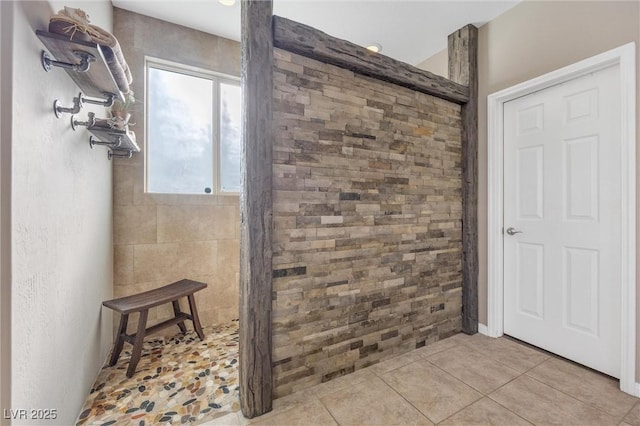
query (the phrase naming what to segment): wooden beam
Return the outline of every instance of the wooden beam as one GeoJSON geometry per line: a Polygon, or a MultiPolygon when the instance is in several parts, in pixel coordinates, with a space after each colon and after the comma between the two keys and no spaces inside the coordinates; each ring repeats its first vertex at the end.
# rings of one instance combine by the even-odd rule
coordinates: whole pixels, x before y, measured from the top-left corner
{"type": "Polygon", "coordinates": [[[462,332],[469,334],[475,334],[478,330],[478,226],[477,204],[478,198],[477,192],[478,172],[477,158],[478,152],[478,98],[477,57],[478,29],[472,25],[468,25],[448,36],[449,68],[449,79],[468,87],[469,99],[462,107],[461,115],[462,123],[462,181],[463,263],[462,314],[462,332]]]}
{"type": "Polygon", "coordinates": [[[241,29],[242,53],[241,72],[243,99],[242,174],[243,190],[241,200],[240,273],[240,300],[239,345],[240,353],[239,368],[241,409],[245,417],[252,418],[272,410],[271,320],[272,300],[272,252],[271,243],[272,221],[272,153],[273,140],[272,129],[273,67],[272,0],[242,0],[241,5],[241,29]]]}
{"type": "Polygon", "coordinates": [[[466,86],[383,55],[375,53],[355,44],[329,35],[311,27],[282,17],[274,16],[274,46],[286,50],[324,62],[348,69],[357,73],[392,83],[444,99],[459,104],[467,102],[469,98],[469,90],[466,86]]]}

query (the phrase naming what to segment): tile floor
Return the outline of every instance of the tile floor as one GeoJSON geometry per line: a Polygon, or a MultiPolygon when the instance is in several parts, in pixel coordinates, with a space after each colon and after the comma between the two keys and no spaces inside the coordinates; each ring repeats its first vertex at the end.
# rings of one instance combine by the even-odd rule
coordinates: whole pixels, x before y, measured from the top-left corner
{"type": "Polygon", "coordinates": [[[239,413],[232,413],[203,424],[208,425],[402,425],[525,425],[529,424],[596,425],[627,425],[640,426],[640,400],[618,390],[618,381],[507,338],[493,339],[480,335],[469,336],[460,334],[431,345],[309,389],[304,390],[274,401],[274,411],[249,421],[239,413]]]}
{"type": "Polygon", "coordinates": [[[145,426],[165,424],[195,424],[239,410],[238,369],[238,320],[222,324],[204,328],[205,338],[202,342],[192,330],[169,337],[150,338],[145,341],[142,357],[133,376],[129,379],[125,374],[131,354],[131,346],[127,344],[117,364],[113,367],[103,366],[79,415],[76,426],[100,425],[145,426]]]}

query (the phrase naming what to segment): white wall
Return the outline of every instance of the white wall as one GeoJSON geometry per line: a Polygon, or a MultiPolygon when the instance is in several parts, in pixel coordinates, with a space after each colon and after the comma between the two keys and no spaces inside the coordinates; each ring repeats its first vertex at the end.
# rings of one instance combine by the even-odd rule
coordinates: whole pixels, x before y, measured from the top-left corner
{"type": "MultiPolygon", "coordinates": [[[[10,149],[11,109],[4,107],[0,101],[0,407],[6,407],[10,406],[10,307],[10,235],[8,231],[10,227],[9,215],[10,211],[10,149]]],[[[4,2],[0,2],[0,58],[11,57],[11,20],[7,19],[11,14],[11,4],[4,2]]],[[[10,99],[11,87],[10,77],[11,73],[10,61],[0,61],[0,99],[10,99]]],[[[0,419],[0,425],[8,424],[3,415],[0,419]]]]}
{"type": "MultiPolygon", "coordinates": [[[[68,1],[64,2],[28,1],[13,4],[13,58],[2,58],[2,62],[11,61],[13,70],[11,99],[2,98],[3,108],[12,107],[11,256],[11,408],[58,409],[58,419],[41,424],[73,424],[110,347],[112,314],[101,308],[101,301],[111,298],[113,281],[112,242],[112,168],[104,149],[89,150],[87,131],[71,131],[68,114],[57,120],[52,111],[53,100],[58,99],[67,107],[79,91],[62,69],[55,69],[46,74],[39,61],[43,46],[35,35],[35,29],[47,29],[49,16],[63,5],[79,7],[90,13],[92,23],[112,29],[112,9],[109,1],[89,2],[68,1]]],[[[83,120],[90,108],[85,108],[78,116],[83,120]]],[[[31,419],[16,424],[39,424],[31,419]]]]}

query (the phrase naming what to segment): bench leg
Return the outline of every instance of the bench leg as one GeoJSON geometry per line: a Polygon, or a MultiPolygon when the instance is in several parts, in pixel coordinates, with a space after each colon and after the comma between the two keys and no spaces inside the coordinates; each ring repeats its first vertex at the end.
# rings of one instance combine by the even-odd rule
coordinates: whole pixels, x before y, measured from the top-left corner
{"type": "MultiPolygon", "coordinates": [[[[178,317],[179,314],[182,313],[180,308],[179,301],[180,300],[174,300],[172,303],[175,317],[178,317]]],[[[182,321],[177,324],[180,330],[183,334],[187,332],[187,330],[184,321],[182,321]]]]}
{"type": "Polygon", "coordinates": [[[116,338],[111,355],[109,363],[109,366],[114,366],[117,362],[120,354],[123,348],[124,340],[126,333],[127,326],[128,322],[128,314],[121,314],[120,321],[116,338]]]}
{"type": "Polygon", "coordinates": [[[200,340],[204,340],[204,334],[202,330],[197,311],[194,295],[190,294],[188,297],[188,300],[191,314],[194,328],[196,332],[200,339],[200,340]]]}
{"type": "Polygon", "coordinates": [[[138,326],[130,362],[127,371],[126,376],[130,378],[135,372],[137,364],[140,360],[144,337],[145,337],[146,325],[148,313],[148,309],[140,311],[138,326]]]}

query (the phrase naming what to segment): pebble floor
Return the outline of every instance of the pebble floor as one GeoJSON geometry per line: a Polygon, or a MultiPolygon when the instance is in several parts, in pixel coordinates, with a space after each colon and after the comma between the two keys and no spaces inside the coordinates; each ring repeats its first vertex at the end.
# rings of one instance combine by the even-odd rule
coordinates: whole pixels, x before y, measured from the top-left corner
{"type": "Polygon", "coordinates": [[[165,338],[147,338],[144,344],[142,357],[132,378],[127,378],[125,374],[131,354],[131,347],[127,343],[116,366],[102,368],[78,417],[76,425],[132,425],[141,426],[171,424],[200,424],[239,410],[238,365],[238,320],[233,320],[226,324],[204,328],[205,338],[202,342],[193,331],[165,338]]]}

